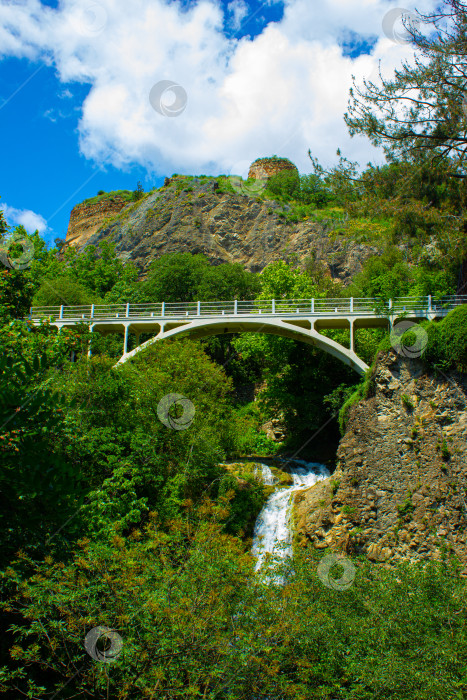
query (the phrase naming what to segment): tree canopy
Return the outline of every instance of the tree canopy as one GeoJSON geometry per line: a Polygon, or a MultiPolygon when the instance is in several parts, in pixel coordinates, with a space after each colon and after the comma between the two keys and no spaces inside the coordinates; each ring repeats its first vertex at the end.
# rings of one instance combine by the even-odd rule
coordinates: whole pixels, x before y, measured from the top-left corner
{"type": "Polygon", "coordinates": [[[355,83],[350,93],[349,107],[345,117],[351,135],[366,134],[375,146],[382,145],[389,159],[402,158],[408,161],[423,161],[428,154],[432,162],[445,167],[454,175],[465,175],[465,157],[467,145],[467,104],[465,86],[467,77],[466,54],[467,6],[460,0],[445,0],[438,11],[426,14],[418,13],[421,22],[406,22],[406,28],[415,52],[413,61],[405,61],[392,77],[386,78],[380,75],[380,81],[364,80],[363,88],[355,83]]]}

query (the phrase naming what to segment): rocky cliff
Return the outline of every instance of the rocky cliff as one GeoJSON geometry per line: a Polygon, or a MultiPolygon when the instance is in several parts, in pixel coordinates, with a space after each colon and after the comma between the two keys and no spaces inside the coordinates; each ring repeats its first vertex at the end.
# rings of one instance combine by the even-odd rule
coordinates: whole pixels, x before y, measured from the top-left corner
{"type": "Polygon", "coordinates": [[[297,223],[286,221],[287,208],[273,201],[265,201],[230,191],[213,178],[193,178],[172,177],[165,186],[146,195],[141,201],[128,204],[115,203],[114,212],[107,207],[85,212],[82,205],[73,210],[66,242],[81,248],[88,244],[97,244],[104,239],[115,242],[117,256],[134,261],[143,275],[153,260],[167,253],[187,251],[206,255],[212,263],[238,262],[251,271],[260,271],[271,261],[279,259],[304,259],[310,256],[323,263],[329,276],[347,283],[360,269],[365,259],[377,252],[377,248],[337,234],[333,224],[307,220],[297,223]]]}
{"type": "Polygon", "coordinates": [[[297,536],[300,543],[310,542],[317,548],[329,548],[368,556],[371,560],[391,562],[400,559],[440,558],[443,550],[455,552],[462,562],[467,563],[467,377],[436,375],[426,370],[420,360],[409,360],[391,352],[379,357],[373,377],[374,395],[358,403],[351,411],[346,431],[338,449],[338,465],[332,477],[297,495],[295,505],[297,536]]]}
{"type": "Polygon", "coordinates": [[[66,244],[73,246],[83,247],[96,232],[108,221],[114,218],[122,209],[128,203],[123,198],[118,196],[103,198],[94,203],[90,203],[84,202],[74,207],[71,213],[66,239],[66,244]]]}

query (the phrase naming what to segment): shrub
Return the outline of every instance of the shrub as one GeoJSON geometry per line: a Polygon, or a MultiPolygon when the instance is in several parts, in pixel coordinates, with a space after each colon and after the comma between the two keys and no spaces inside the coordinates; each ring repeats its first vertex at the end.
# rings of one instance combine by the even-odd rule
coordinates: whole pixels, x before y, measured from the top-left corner
{"type": "Polygon", "coordinates": [[[341,512],[346,515],[350,515],[356,512],[356,508],[348,505],[344,505],[342,508],[341,512]]]}
{"type": "Polygon", "coordinates": [[[44,280],[34,296],[33,301],[33,306],[68,306],[87,305],[101,301],[95,293],[85,286],[76,281],[72,278],[64,275],[53,280],[44,280]]]}
{"type": "Polygon", "coordinates": [[[450,459],[451,453],[448,447],[446,440],[447,439],[443,437],[443,438],[440,449],[443,460],[447,461],[450,459]]]}
{"type": "Polygon", "coordinates": [[[339,413],[339,426],[341,435],[344,435],[347,425],[350,413],[350,409],[361,400],[363,391],[363,385],[360,385],[357,389],[347,400],[343,405],[339,413]]]}
{"type": "Polygon", "coordinates": [[[404,392],[401,397],[401,401],[407,410],[413,410],[414,406],[414,404],[410,397],[406,394],[404,392]]]}
{"type": "Polygon", "coordinates": [[[285,170],[274,175],[269,178],[266,191],[266,195],[269,193],[276,197],[279,197],[286,200],[291,199],[298,198],[300,190],[300,181],[296,171],[289,170],[285,170]]]}
{"type": "Polygon", "coordinates": [[[323,182],[317,175],[312,174],[308,175],[304,175],[300,177],[300,201],[306,205],[313,205],[318,208],[322,208],[334,200],[334,197],[331,191],[325,187],[323,182]]]}
{"type": "Polygon", "coordinates": [[[462,372],[467,371],[467,305],[462,305],[450,311],[442,321],[430,324],[427,329],[428,337],[428,344],[422,357],[437,368],[445,370],[450,369],[456,369],[462,372]]]}
{"type": "Polygon", "coordinates": [[[143,198],[144,194],[144,189],[142,184],[141,181],[138,181],[137,186],[133,193],[133,201],[137,201],[143,198]]]}
{"type": "Polygon", "coordinates": [[[333,496],[336,494],[338,489],[340,485],[340,480],[332,480],[330,481],[331,491],[333,496]]]}
{"type": "Polygon", "coordinates": [[[407,521],[409,520],[412,514],[415,509],[415,507],[412,502],[410,493],[402,503],[397,505],[397,509],[399,516],[407,521]]]}

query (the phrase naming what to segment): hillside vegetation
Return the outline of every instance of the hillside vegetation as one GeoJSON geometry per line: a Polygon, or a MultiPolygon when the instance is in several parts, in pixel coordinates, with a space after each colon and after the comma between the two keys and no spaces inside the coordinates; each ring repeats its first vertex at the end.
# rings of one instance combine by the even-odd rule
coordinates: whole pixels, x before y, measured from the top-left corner
{"type": "MultiPolygon", "coordinates": [[[[385,300],[398,296],[466,294],[467,225],[465,176],[462,151],[466,141],[458,66],[465,56],[466,9],[456,0],[447,0],[445,9],[454,12],[452,35],[444,42],[414,37],[423,60],[413,68],[403,66],[392,82],[351,94],[352,106],[346,118],[352,133],[364,134],[386,149],[387,164],[361,170],[341,156],[337,166],[326,172],[312,156],[309,175],[277,174],[259,192],[254,181],[241,183],[225,176],[175,176],[160,190],[144,193],[98,193],[97,198],[125,195],[130,203],[83,248],[48,248],[38,233],[30,235],[21,227],[10,233],[0,211],[0,233],[4,241],[0,274],[0,395],[1,643],[0,691],[10,698],[82,698],[136,700],[146,698],[230,700],[260,698],[340,700],[460,700],[467,695],[467,618],[465,572],[447,547],[438,560],[384,566],[348,554],[356,573],[352,586],[335,587],[328,582],[342,580],[344,565],[332,565],[326,585],[319,571],[325,552],[303,543],[288,562],[270,561],[276,581],[256,575],[250,549],[254,522],[270,492],[243,457],[290,456],[325,461],[332,473],[340,435],[356,402],[372,396],[373,366],[362,383],[349,368],[314,348],[270,335],[226,334],[196,342],[186,339],[159,343],[118,369],[112,369],[122,352],[122,337],[93,334],[92,357],[88,353],[91,336],[85,324],[58,332],[48,319],[36,328],[28,319],[30,305],[364,296],[385,300]],[[247,264],[184,245],[203,224],[203,199],[224,197],[224,216],[235,209],[274,221],[271,231],[268,265],[247,264]],[[176,206],[186,235],[170,229],[172,250],[158,249],[144,270],[144,218],[170,217],[176,206]],[[433,115],[427,124],[415,108],[396,110],[393,100],[404,100],[414,79],[433,115]],[[346,250],[356,257],[356,274],[336,275],[332,253],[346,250]],[[94,629],[105,633],[93,657],[83,647],[86,636],[94,629]],[[299,254],[284,243],[285,233],[303,225],[299,254]],[[125,246],[138,252],[134,261],[111,235],[126,220],[125,246]],[[263,428],[270,421],[281,423],[282,442],[268,438],[263,428]],[[26,264],[18,264],[25,241],[33,253],[26,264]],[[385,123],[377,112],[382,100],[389,106],[385,123]],[[116,654],[112,664],[96,660],[110,650],[116,654]]],[[[421,324],[428,340],[421,357],[429,372],[467,371],[467,306],[461,306],[441,321],[421,324]]],[[[391,344],[387,329],[359,329],[355,351],[370,365],[391,344]]],[[[349,343],[348,331],[324,331],[343,345],[349,343]]],[[[440,442],[438,458],[449,464],[449,443],[440,442]]],[[[410,500],[398,505],[401,519],[410,518],[410,500]]],[[[403,409],[410,413],[411,397],[403,393],[403,409]]],[[[400,340],[410,347],[415,336],[413,330],[400,340]]],[[[249,262],[256,238],[249,228],[249,262]]],[[[334,497],[340,484],[329,482],[334,497]]]]}
{"type": "MultiPolygon", "coordinates": [[[[116,258],[114,246],[106,240],[81,252],[48,250],[38,234],[31,237],[35,254],[29,269],[4,269],[1,274],[2,312],[1,342],[2,476],[4,647],[11,657],[1,676],[4,689],[16,687],[39,697],[59,691],[82,656],[82,638],[87,629],[104,624],[118,631],[126,649],[108,677],[104,669],[89,663],[64,694],[71,697],[76,687],[96,698],[115,687],[123,698],[150,696],[152,687],[162,688],[166,697],[249,697],[250,691],[283,697],[368,698],[385,691],[409,698],[445,698],[446,684],[462,693],[465,625],[457,614],[466,593],[455,562],[412,567],[403,564],[388,572],[358,560],[359,582],[345,593],[326,590],[314,574],[321,555],[308,550],[296,554],[293,580],[284,593],[255,581],[249,550],[253,525],[268,492],[249,468],[233,472],[221,464],[246,454],[266,455],[299,449],[320,429],[322,439],[299,453],[328,460],[331,470],[338,439],[337,411],[348,398],[344,411],[364,393],[352,372],[328,355],[286,339],[261,335],[225,335],[200,342],[181,340],[158,345],[118,371],[111,368],[121,353],[121,337],[93,337],[93,357],[87,358],[89,334],[85,326],[58,332],[46,322],[34,329],[25,320],[31,303],[44,305],[197,300],[345,296],[448,295],[456,292],[463,245],[462,185],[434,178],[430,186],[409,163],[370,170],[347,186],[340,171],[302,179],[300,192],[291,191],[287,178],[273,179],[263,197],[274,197],[289,215],[338,216],[342,225],[332,236],[375,235],[383,253],[369,259],[348,289],[326,275],[320,258],[270,263],[260,276],[229,263],[212,266],[204,256],[177,252],[154,261],[145,279],[140,279],[137,268],[116,258]],[[169,430],[157,416],[158,401],[173,392],[188,397],[196,410],[189,430],[169,430]],[[402,169],[420,185],[408,201],[392,197],[402,169]],[[261,430],[264,421],[280,418],[287,438],[284,444],[271,442],[261,430]],[[398,670],[373,662],[384,653],[398,659],[398,670]],[[256,401],[247,401],[243,389],[256,385],[256,401]],[[436,207],[426,207],[426,200],[441,192],[436,207]],[[449,237],[439,234],[449,220],[449,237]]],[[[467,344],[464,306],[441,322],[427,325],[430,340],[424,359],[443,370],[452,367],[465,371],[467,344]]],[[[388,341],[384,330],[360,330],[356,350],[369,362],[388,341]]],[[[349,342],[346,331],[328,331],[338,342],[349,342]]]]}

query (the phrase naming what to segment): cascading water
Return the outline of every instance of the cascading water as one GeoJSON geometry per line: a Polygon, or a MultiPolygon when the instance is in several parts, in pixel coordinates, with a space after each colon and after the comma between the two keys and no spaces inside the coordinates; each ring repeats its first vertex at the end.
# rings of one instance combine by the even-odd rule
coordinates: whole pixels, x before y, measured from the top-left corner
{"type": "MultiPolygon", "coordinates": [[[[264,485],[272,485],[275,483],[275,479],[270,467],[264,464],[261,464],[261,477],[264,485]]],[[[255,470],[255,476],[259,476],[259,469],[258,466],[255,470]]]]}
{"type": "MultiPolygon", "coordinates": [[[[293,485],[287,488],[279,488],[270,496],[259,515],[254,528],[252,554],[257,557],[256,570],[260,569],[264,558],[267,553],[285,558],[292,554],[292,536],[290,522],[292,499],[292,494],[300,490],[308,488],[320,480],[329,476],[329,472],[324,465],[317,463],[308,463],[301,461],[289,462],[289,468],[293,481],[293,485]]],[[[274,477],[268,465],[261,465],[263,482],[269,485],[274,484],[274,477]]]]}

